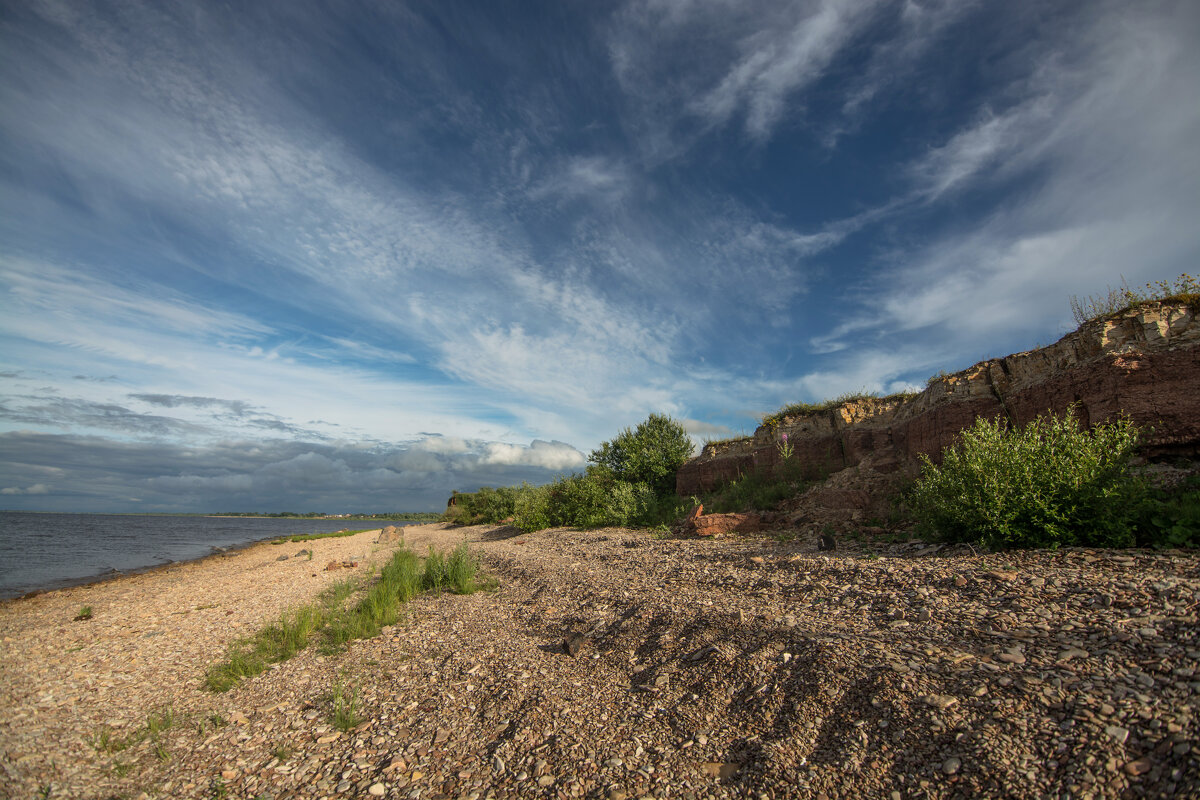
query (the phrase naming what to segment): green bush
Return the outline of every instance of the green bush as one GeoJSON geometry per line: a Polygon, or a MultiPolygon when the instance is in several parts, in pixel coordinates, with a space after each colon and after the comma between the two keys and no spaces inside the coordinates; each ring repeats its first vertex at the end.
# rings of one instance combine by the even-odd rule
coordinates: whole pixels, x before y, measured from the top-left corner
{"type": "Polygon", "coordinates": [[[514,524],[524,532],[529,533],[552,527],[550,516],[550,486],[539,486],[535,487],[524,484],[517,495],[514,507],[514,524]]]}
{"type": "Polygon", "coordinates": [[[1173,491],[1157,490],[1148,500],[1139,537],[1139,544],[1170,547],[1200,547],[1200,477],[1195,476],[1173,491]]]}
{"type": "Polygon", "coordinates": [[[478,524],[496,524],[513,517],[515,512],[515,501],[520,490],[516,487],[503,487],[497,488],[483,487],[474,493],[455,493],[455,505],[449,507],[443,517],[444,521],[467,525],[478,524]]]}
{"type": "Polygon", "coordinates": [[[922,473],[908,498],[912,511],[924,528],[953,541],[982,541],[991,547],[1132,546],[1148,494],[1145,483],[1129,475],[1128,468],[1138,442],[1138,430],[1126,419],[1082,430],[1071,409],[1065,416],[1043,415],[1016,431],[998,420],[978,419],[955,447],[944,449],[940,468],[924,455],[922,473]]]}
{"type": "Polygon", "coordinates": [[[626,428],[611,441],[602,443],[601,447],[589,454],[589,461],[610,471],[615,478],[632,484],[645,483],[659,496],[664,496],[674,491],[676,472],[692,454],[694,446],[684,427],[668,416],[652,414],[634,430],[626,428]]]}

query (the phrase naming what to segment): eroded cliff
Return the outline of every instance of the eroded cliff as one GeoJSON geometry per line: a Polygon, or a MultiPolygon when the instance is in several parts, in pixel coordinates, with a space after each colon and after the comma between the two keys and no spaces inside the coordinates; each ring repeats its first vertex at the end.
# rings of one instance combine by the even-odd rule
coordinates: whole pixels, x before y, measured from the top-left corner
{"type": "Polygon", "coordinates": [[[915,465],[919,453],[935,457],[978,417],[1002,416],[1019,426],[1048,411],[1061,415],[1072,404],[1084,424],[1095,424],[1123,414],[1144,430],[1143,454],[1153,459],[1175,455],[1194,459],[1200,452],[1200,320],[1195,309],[1186,304],[1152,303],[1089,322],[1050,346],[985,361],[957,373],[936,377],[916,397],[865,398],[815,412],[783,416],[775,425],[762,425],[747,439],[711,444],[678,471],[676,489],[682,497],[708,491],[751,471],[773,472],[781,460],[776,444],[784,433],[809,478],[816,478],[855,466],[869,458],[874,471],[887,472],[915,465]]]}

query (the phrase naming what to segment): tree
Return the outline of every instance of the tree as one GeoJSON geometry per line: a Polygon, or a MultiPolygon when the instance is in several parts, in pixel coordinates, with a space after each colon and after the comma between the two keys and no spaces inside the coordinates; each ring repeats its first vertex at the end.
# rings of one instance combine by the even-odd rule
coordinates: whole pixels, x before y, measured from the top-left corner
{"type": "Polygon", "coordinates": [[[589,461],[612,472],[615,478],[632,484],[643,483],[651,487],[657,496],[666,496],[674,491],[676,471],[692,454],[694,446],[683,426],[668,416],[652,414],[633,430],[626,428],[611,441],[602,443],[601,447],[589,454],[589,461]]]}

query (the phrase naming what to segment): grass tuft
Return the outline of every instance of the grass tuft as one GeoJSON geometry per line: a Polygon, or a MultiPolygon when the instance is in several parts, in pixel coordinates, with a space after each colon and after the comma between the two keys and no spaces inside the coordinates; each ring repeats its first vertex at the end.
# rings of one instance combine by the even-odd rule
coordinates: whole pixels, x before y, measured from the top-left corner
{"type": "Polygon", "coordinates": [[[340,681],[335,684],[331,700],[331,722],[335,727],[344,732],[350,731],[363,722],[363,718],[361,714],[361,697],[357,687],[347,686],[340,681]]]}
{"type": "Polygon", "coordinates": [[[353,640],[376,637],[383,627],[395,624],[401,617],[403,605],[425,589],[446,590],[465,595],[477,589],[478,560],[461,544],[449,557],[431,550],[425,564],[408,548],[397,550],[357,603],[349,604],[350,599],[363,588],[361,582],[352,578],[333,584],[318,597],[318,601],[283,614],[277,622],[265,627],[252,636],[236,642],[228,649],[225,660],[208,668],[205,678],[206,688],[216,692],[228,691],[243,679],[261,674],[272,664],[284,661],[301,651],[319,636],[326,651],[336,652],[353,640]]]}

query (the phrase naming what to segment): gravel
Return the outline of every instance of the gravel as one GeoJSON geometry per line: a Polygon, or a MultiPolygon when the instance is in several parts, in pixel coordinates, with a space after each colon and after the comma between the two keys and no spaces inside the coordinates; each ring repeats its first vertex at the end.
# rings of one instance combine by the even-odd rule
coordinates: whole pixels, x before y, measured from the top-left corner
{"type": "MultiPolygon", "coordinates": [[[[499,587],[469,596],[425,595],[410,604],[406,620],[334,656],[312,649],[221,696],[201,689],[202,670],[239,629],[208,630],[190,658],[169,640],[138,639],[139,647],[172,647],[174,673],[151,655],[121,666],[122,680],[93,671],[86,701],[91,716],[37,715],[40,704],[56,702],[58,672],[32,680],[25,673],[56,628],[43,617],[77,610],[81,589],[0,606],[5,674],[0,785],[16,798],[51,786],[51,797],[366,797],[412,798],[593,797],[939,798],[1200,797],[1198,732],[1200,557],[1192,551],[1059,550],[986,554],[919,543],[840,542],[837,551],[818,551],[813,536],[705,541],[668,539],[628,530],[518,532],[511,528],[448,529],[434,524],[404,531],[414,549],[469,542],[499,587]],[[167,687],[178,722],[159,736],[117,754],[87,745],[102,720],[124,720],[124,732],[161,703],[167,674],[177,676],[167,687]],[[330,696],[338,683],[357,691],[361,723],[345,732],[332,726],[330,696]]],[[[193,580],[211,583],[239,560],[265,564],[226,586],[249,606],[297,564],[252,551],[196,569],[193,580]]],[[[124,614],[153,598],[184,597],[189,585],[151,574],[124,614]]],[[[92,641],[94,665],[123,651],[127,638],[92,641]]],[[[278,615],[277,602],[259,613],[260,624],[278,615]]]]}

